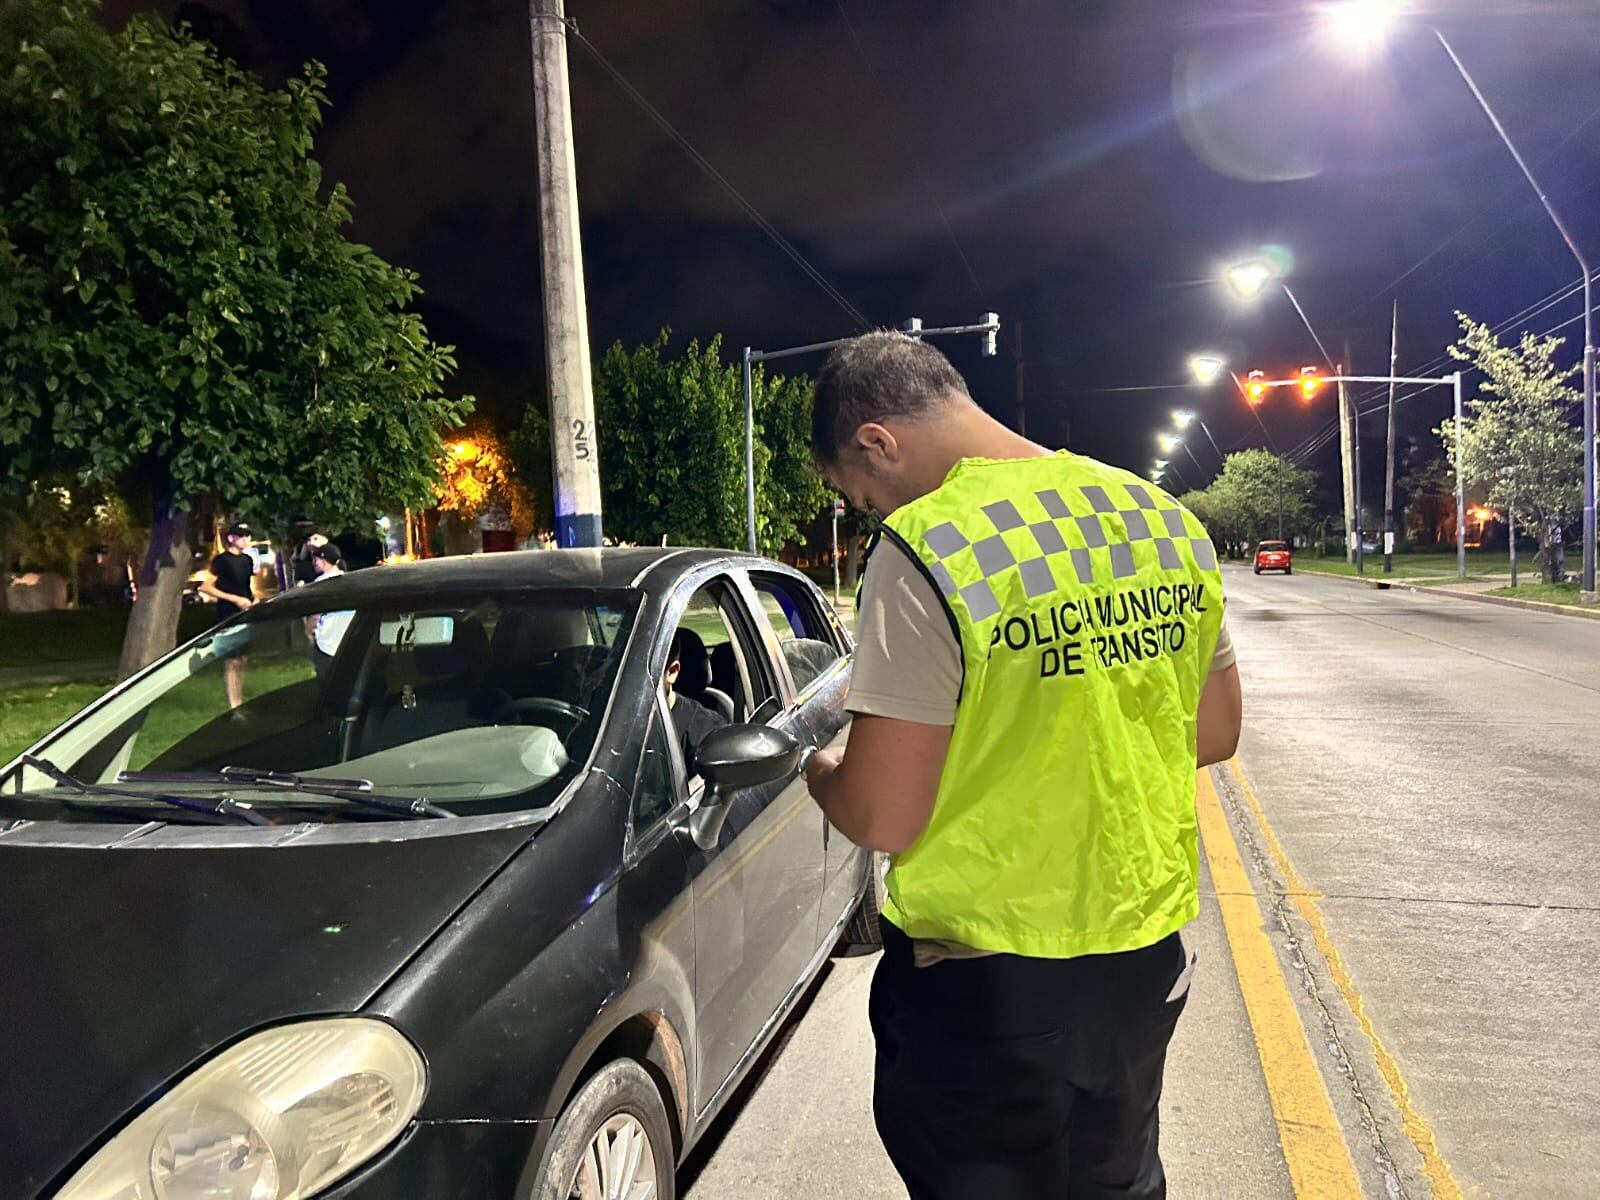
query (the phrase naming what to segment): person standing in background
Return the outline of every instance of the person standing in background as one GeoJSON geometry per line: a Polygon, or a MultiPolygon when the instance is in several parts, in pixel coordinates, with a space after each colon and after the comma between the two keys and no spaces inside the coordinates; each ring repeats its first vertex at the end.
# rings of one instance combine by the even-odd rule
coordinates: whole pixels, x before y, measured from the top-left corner
{"type": "MultiPolygon", "coordinates": [[[[252,541],[252,531],[247,523],[236,521],[228,527],[224,537],[225,550],[214,557],[210,565],[210,577],[199,585],[198,592],[216,601],[218,621],[222,622],[255,605],[252,584],[256,563],[249,551],[252,541]]],[[[227,658],[224,664],[224,684],[230,709],[237,710],[243,702],[243,678],[247,656],[240,655],[227,658]]]]}

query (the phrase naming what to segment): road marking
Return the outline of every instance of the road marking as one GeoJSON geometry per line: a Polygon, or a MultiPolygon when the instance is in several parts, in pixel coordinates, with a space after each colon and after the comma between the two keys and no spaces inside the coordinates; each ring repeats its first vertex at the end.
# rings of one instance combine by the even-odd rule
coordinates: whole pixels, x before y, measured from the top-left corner
{"type": "Polygon", "coordinates": [[[1398,1063],[1377,1032],[1365,1008],[1364,1000],[1330,937],[1315,899],[1301,880],[1266,817],[1261,804],[1237,759],[1229,761],[1230,767],[1262,833],[1268,850],[1284,879],[1289,899],[1310,931],[1313,942],[1328,967],[1331,976],[1369,1044],[1377,1066],[1401,1115],[1404,1131],[1421,1156],[1423,1175],[1428,1179],[1432,1195],[1440,1200],[1459,1200],[1463,1193],[1441,1151],[1431,1127],[1410,1098],[1409,1088],[1398,1063]]]}
{"type": "Polygon", "coordinates": [[[1198,772],[1197,813],[1200,831],[1277,1126],[1279,1139],[1296,1196],[1312,1200],[1341,1200],[1363,1196],[1354,1165],[1271,942],[1263,929],[1264,921],[1252,884],[1241,860],[1208,770],[1198,772]]]}

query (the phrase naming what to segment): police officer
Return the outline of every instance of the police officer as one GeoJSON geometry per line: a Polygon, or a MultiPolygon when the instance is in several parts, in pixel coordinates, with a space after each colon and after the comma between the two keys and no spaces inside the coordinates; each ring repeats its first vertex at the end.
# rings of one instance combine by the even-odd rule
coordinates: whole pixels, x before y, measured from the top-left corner
{"type": "Polygon", "coordinates": [[[1163,492],[1128,472],[1067,452],[1053,453],[998,424],[973,402],[963,379],[937,349],[899,333],[871,333],[836,348],[817,377],[812,446],[820,470],[851,502],[884,522],[861,588],[848,749],[812,755],[806,780],[831,824],[858,845],[890,854],[883,951],[868,1007],[876,1045],[874,1113],[882,1141],[914,1200],[1165,1195],[1156,1130],[1166,1048],[1186,998],[1193,962],[1178,932],[1198,914],[1195,770],[1232,755],[1240,726],[1240,697],[1215,550],[1198,521],[1163,492]]]}

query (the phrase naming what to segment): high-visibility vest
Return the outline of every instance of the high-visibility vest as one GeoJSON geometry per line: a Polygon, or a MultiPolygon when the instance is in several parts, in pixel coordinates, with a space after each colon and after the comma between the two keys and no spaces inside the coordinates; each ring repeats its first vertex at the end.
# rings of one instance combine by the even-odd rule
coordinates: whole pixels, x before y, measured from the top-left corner
{"type": "Polygon", "coordinates": [[[952,941],[978,949],[1053,959],[1125,951],[1153,944],[1197,916],[1196,715],[1223,617],[1223,591],[1215,550],[1199,520],[1160,489],[1123,470],[1064,452],[1017,461],[961,460],[937,490],[893,512],[883,529],[932,580],[960,643],[964,673],[950,745],[930,822],[916,844],[891,859],[884,915],[910,937],[952,941]]]}

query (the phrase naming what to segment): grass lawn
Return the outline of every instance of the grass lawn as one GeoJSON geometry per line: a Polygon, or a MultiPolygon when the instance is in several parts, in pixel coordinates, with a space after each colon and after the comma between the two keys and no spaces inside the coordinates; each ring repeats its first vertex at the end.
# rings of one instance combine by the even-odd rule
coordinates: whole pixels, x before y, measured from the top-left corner
{"type": "Polygon", "coordinates": [[[1545,582],[1493,589],[1486,594],[1493,596],[1536,601],[1555,604],[1575,606],[1579,604],[1579,585],[1575,583],[1551,584],[1545,582]]]}
{"type": "MultiPolygon", "coordinates": [[[[0,668],[12,668],[115,661],[119,656],[130,610],[120,606],[19,614],[0,614],[0,668]]],[[[182,643],[210,627],[216,620],[215,604],[201,604],[185,607],[180,618],[178,641],[182,643]]]]}
{"type": "MultiPolygon", "coordinates": [[[[1454,550],[1440,553],[1425,552],[1394,555],[1394,570],[1388,578],[1456,578],[1457,562],[1454,550]]],[[[1346,563],[1342,557],[1319,558],[1300,550],[1294,556],[1294,569],[1301,571],[1350,576],[1358,576],[1354,564],[1346,563]]],[[[1509,572],[1505,552],[1488,552],[1468,551],[1466,558],[1467,577],[1481,576],[1509,572]]],[[[1362,576],[1370,578],[1384,578],[1383,559],[1380,553],[1366,556],[1362,576]]]]}
{"type": "Polygon", "coordinates": [[[13,686],[0,691],[0,762],[8,761],[36,741],[39,737],[97,697],[109,686],[110,680],[13,686]]]}

